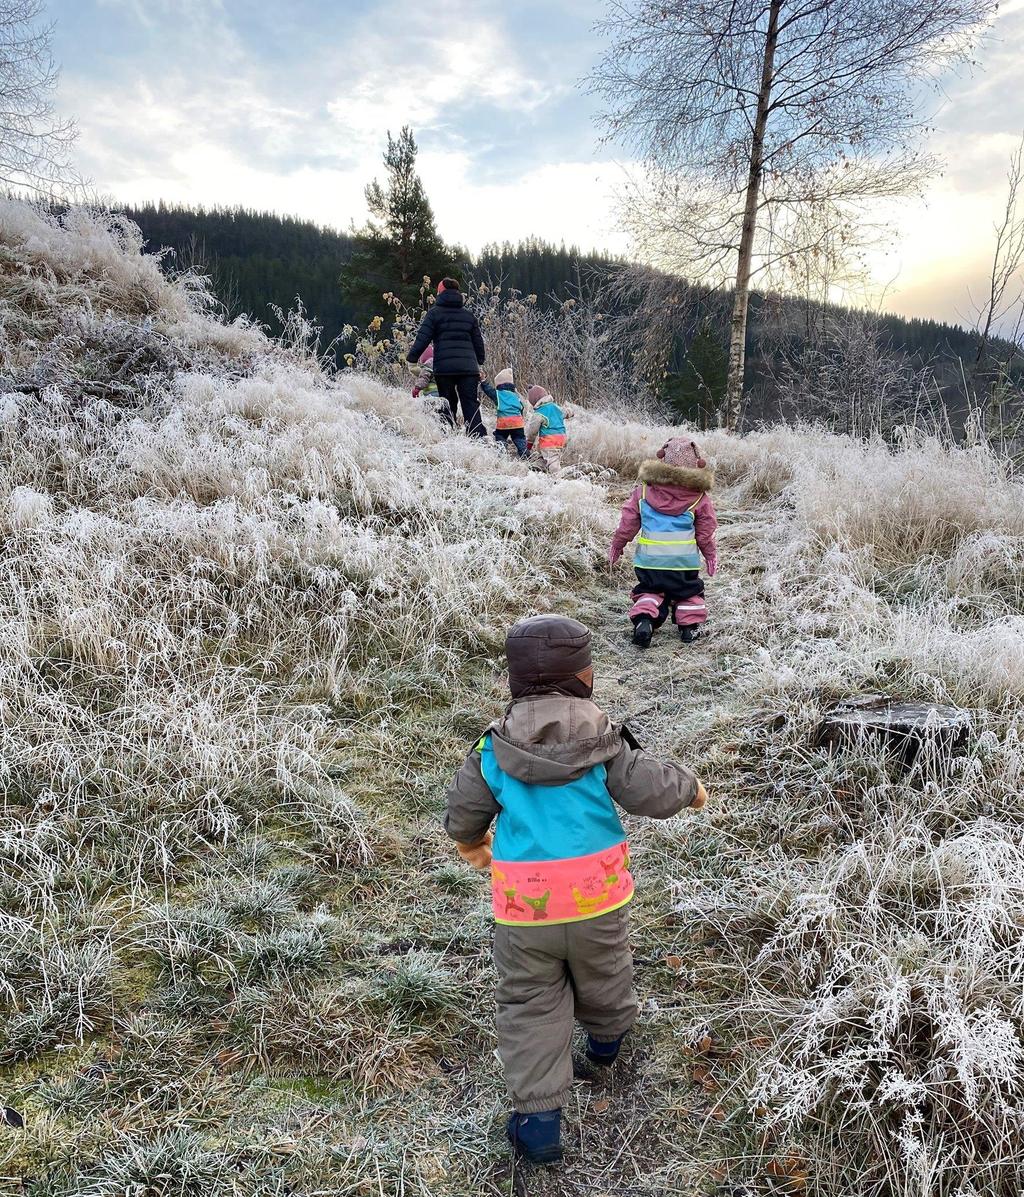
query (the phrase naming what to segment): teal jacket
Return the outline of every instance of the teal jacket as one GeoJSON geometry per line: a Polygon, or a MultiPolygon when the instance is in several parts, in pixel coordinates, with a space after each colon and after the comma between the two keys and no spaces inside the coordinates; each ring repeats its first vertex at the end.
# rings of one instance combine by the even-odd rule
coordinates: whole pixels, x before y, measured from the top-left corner
{"type": "Polygon", "coordinates": [[[565,444],[566,430],[564,415],[560,407],[551,399],[534,408],[535,414],[540,417],[541,423],[538,435],[538,440],[541,447],[545,447],[545,442],[553,446],[565,444]]]}
{"type": "Polygon", "coordinates": [[[481,382],[481,388],[485,394],[497,404],[497,430],[523,428],[525,424],[524,413],[524,401],[511,384],[503,384],[495,388],[490,382],[481,382]]]}
{"type": "Polygon", "coordinates": [[[482,736],[449,787],[446,830],[459,844],[477,845],[495,820],[492,871],[492,903],[495,919],[502,923],[553,924],[597,917],[627,903],[633,892],[628,845],[617,807],[636,814],[665,819],[692,803],[697,794],[697,781],[685,767],[654,760],[589,700],[544,693],[520,699],[482,736]]]}

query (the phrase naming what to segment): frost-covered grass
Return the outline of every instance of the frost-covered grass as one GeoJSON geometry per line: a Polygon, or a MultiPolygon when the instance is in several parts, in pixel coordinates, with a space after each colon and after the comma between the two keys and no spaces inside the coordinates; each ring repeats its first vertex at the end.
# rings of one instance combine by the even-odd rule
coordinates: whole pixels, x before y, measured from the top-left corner
{"type": "MultiPolygon", "coordinates": [[[[691,943],[669,945],[694,971],[699,994],[686,1005],[727,1043],[748,1045],[718,1073],[723,1094],[705,1100],[725,1117],[710,1153],[731,1180],[832,1194],[1017,1194],[1024,1180],[1016,1144],[1024,1131],[1019,1092],[1024,1078],[1024,950],[1019,932],[1024,891],[1024,811],[1021,701],[1024,669],[1024,491],[987,452],[913,441],[896,450],[807,430],[778,430],[731,442],[709,436],[704,443],[743,508],[722,531],[723,576],[712,592],[723,614],[719,652],[730,678],[706,717],[689,718],[715,802],[707,818],[671,838],[661,869],[691,943]],[[973,713],[973,733],[963,756],[926,758],[907,775],[870,742],[834,757],[815,745],[815,732],[830,703],[852,694],[874,692],[964,706],[973,713]]],[[[659,713],[650,726],[669,738],[679,721],[659,713]]]]}
{"type": "Polygon", "coordinates": [[[159,1192],[276,1192],[283,1183],[237,1169],[235,1153],[254,1150],[266,1128],[230,1130],[224,1149],[208,1137],[250,1107],[273,1119],[277,1077],[295,1072],[377,1095],[426,1065],[439,1043],[430,1027],[464,1002],[436,953],[399,954],[387,977],[361,960],[389,926],[359,919],[363,886],[381,884],[417,846],[412,835],[430,770],[467,731],[452,728],[499,651],[507,622],[550,601],[590,572],[608,528],[602,493],[585,481],[554,482],[441,430],[422,410],[367,379],[341,386],[248,327],[217,324],[194,280],[172,286],[139,250],[135,231],[78,213],[59,223],[18,204],[0,209],[3,340],[0,344],[0,525],[4,538],[0,611],[0,1065],[7,1071],[1,1096],[24,1112],[28,1129],[0,1146],[4,1172],[33,1176],[31,1192],[118,1192],[149,1183],[159,1192]],[[182,1156],[158,1184],[166,1158],[182,1156]]]}
{"type": "Polygon", "coordinates": [[[1015,1197],[1020,1189],[1024,879],[1024,495],[993,455],[910,438],[895,448],[801,428],[699,438],[720,479],[721,573],[709,587],[713,634],[687,651],[664,634],[644,657],[629,647],[624,611],[630,573],[595,571],[630,477],[668,433],[611,410],[573,410],[570,477],[559,483],[442,429],[428,408],[363,376],[332,378],[250,326],[219,324],[198,281],[167,282],[132,230],[80,212],[58,223],[20,204],[2,204],[0,218],[0,1101],[26,1119],[0,1136],[0,1175],[36,1197],[78,1194],[529,1194],[747,1191],[1015,1197]],[[560,1172],[513,1176],[500,1135],[504,1098],[494,1052],[488,920],[479,880],[455,860],[438,824],[445,781],[503,701],[500,642],[515,617],[551,607],[582,616],[596,627],[598,697],[657,751],[695,762],[713,797],[704,816],[630,828],[641,887],[633,918],[642,1016],[623,1063],[607,1080],[578,1085],[567,1118],[570,1160],[560,1172]],[[904,774],[869,744],[833,757],[813,745],[816,725],[835,698],[872,691],[959,704],[973,711],[969,751],[904,774]]]}

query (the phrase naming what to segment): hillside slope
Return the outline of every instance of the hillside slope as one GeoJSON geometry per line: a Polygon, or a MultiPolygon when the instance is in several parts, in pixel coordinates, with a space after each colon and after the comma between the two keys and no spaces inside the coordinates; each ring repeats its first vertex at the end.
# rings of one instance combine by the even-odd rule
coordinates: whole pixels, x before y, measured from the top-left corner
{"type": "Polygon", "coordinates": [[[728,1190],[1007,1195],[1020,1189],[1023,870],[1020,700],[1024,689],[1024,494],[990,455],[923,442],[892,449],[806,429],[706,439],[720,482],[722,574],[709,586],[713,633],[690,650],[664,636],[642,657],[629,645],[623,610],[630,574],[603,567],[607,535],[637,464],[667,432],[579,410],[572,424],[572,477],[557,483],[444,430],[405,394],[347,374],[342,385],[242,323],[226,326],[205,315],[203,293],[167,283],[131,228],[78,212],[59,222],[9,201],[0,206],[0,509],[3,526],[0,664],[0,1104],[11,1110],[0,1143],[0,1175],[36,1197],[78,1194],[616,1194],[728,1190]],[[704,815],[630,827],[641,888],[633,918],[643,1017],[622,1063],[605,1084],[582,1076],[568,1117],[569,1161],[561,1171],[513,1170],[500,1137],[504,1097],[494,1050],[488,918],[480,879],[456,862],[439,826],[446,778],[485,723],[504,706],[500,643],[510,621],[547,608],[578,614],[596,629],[598,699],[660,752],[696,763],[713,797],[704,815]],[[834,698],[876,689],[971,707],[975,729],[967,755],[906,777],[866,747],[832,759],[811,745],[815,725],[834,698]]]}

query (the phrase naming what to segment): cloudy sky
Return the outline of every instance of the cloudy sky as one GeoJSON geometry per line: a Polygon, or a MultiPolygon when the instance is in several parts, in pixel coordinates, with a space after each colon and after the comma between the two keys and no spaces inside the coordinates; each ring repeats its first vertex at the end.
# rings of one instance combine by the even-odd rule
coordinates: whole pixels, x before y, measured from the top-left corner
{"type": "MultiPolygon", "coordinates": [[[[79,122],[78,166],[100,194],[128,202],[154,199],[270,208],[341,227],[364,218],[363,186],[379,169],[385,133],[411,123],[420,144],[420,165],[443,235],[475,249],[490,240],[516,240],[531,233],[584,246],[628,250],[616,226],[615,199],[629,165],[619,152],[599,146],[592,100],[577,86],[602,51],[592,25],[604,6],[598,0],[209,0],[48,0],[48,13],[57,21],[55,51],[63,66],[59,105],[79,122]]],[[[949,82],[934,103],[932,146],[947,164],[923,202],[908,203],[892,215],[897,231],[891,250],[873,256],[874,300],[901,312],[970,321],[1005,186],[1006,163],[1024,128],[1024,0],[1008,0],[978,56],[979,67],[949,82]]]]}

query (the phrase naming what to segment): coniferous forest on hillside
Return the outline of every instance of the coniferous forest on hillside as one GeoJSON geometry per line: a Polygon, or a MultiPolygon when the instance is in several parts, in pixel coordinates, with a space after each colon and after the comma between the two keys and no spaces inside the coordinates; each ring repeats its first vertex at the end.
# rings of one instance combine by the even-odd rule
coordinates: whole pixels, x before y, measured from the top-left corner
{"type": "MultiPolygon", "coordinates": [[[[323,330],[324,343],[332,341],[346,324],[361,326],[383,309],[379,303],[360,305],[347,299],[340,284],[341,272],[355,252],[356,236],[295,218],[244,208],[195,208],[158,203],[120,209],[141,228],[149,251],[171,249],[166,263],[170,269],[194,268],[208,274],[229,315],[246,314],[273,326],[272,304],[288,311],[298,297],[323,330]]],[[[550,244],[535,238],[516,244],[488,245],[476,259],[466,255],[461,273],[504,283],[546,301],[563,299],[592,281],[596,273],[613,270],[618,261],[614,256],[550,244]]]]}
{"type": "MultiPolygon", "coordinates": [[[[357,251],[359,236],[289,216],[243,208],[193,208],[159,202],[120,210],[140,226],[149,251],[170,250],[163,262],[170,273],[190,268],[208,276],[229,317],[248,314],[275,333],[281,327],[274,308],[287,312],[300,300],[309,316],[322,328],[321,346],[334,344],[347,326],[360,329],[387,307],[370,287],[354,298],[342,285],[342,276],[357,251]]],[[[614,255],[531,239],[516,243],[491,244],[475,257],[456,249],[461,276],[536,295],[539,307],[556,307],[572,296],[595,294],[625,263],[614,255]]],[[[770,419],[779,414],[779,373],[804,350],[811,324],[848,315],[844,309],[758,293],[752,294],[747,369],[751,416],[770,419]]],[[[696,391],[725,387],[728,295],[695,287],[695,313],[687,334],[679,337],[667,365],[664,397],[690,415],[696,403],[696,391]]],[[[979,334],[950,323],[884,313],[871,316],[872,332],[881,349],[917,366],[929,362],[939,393],[959,383],[961,363],[974,361],[979,334]]]]}

